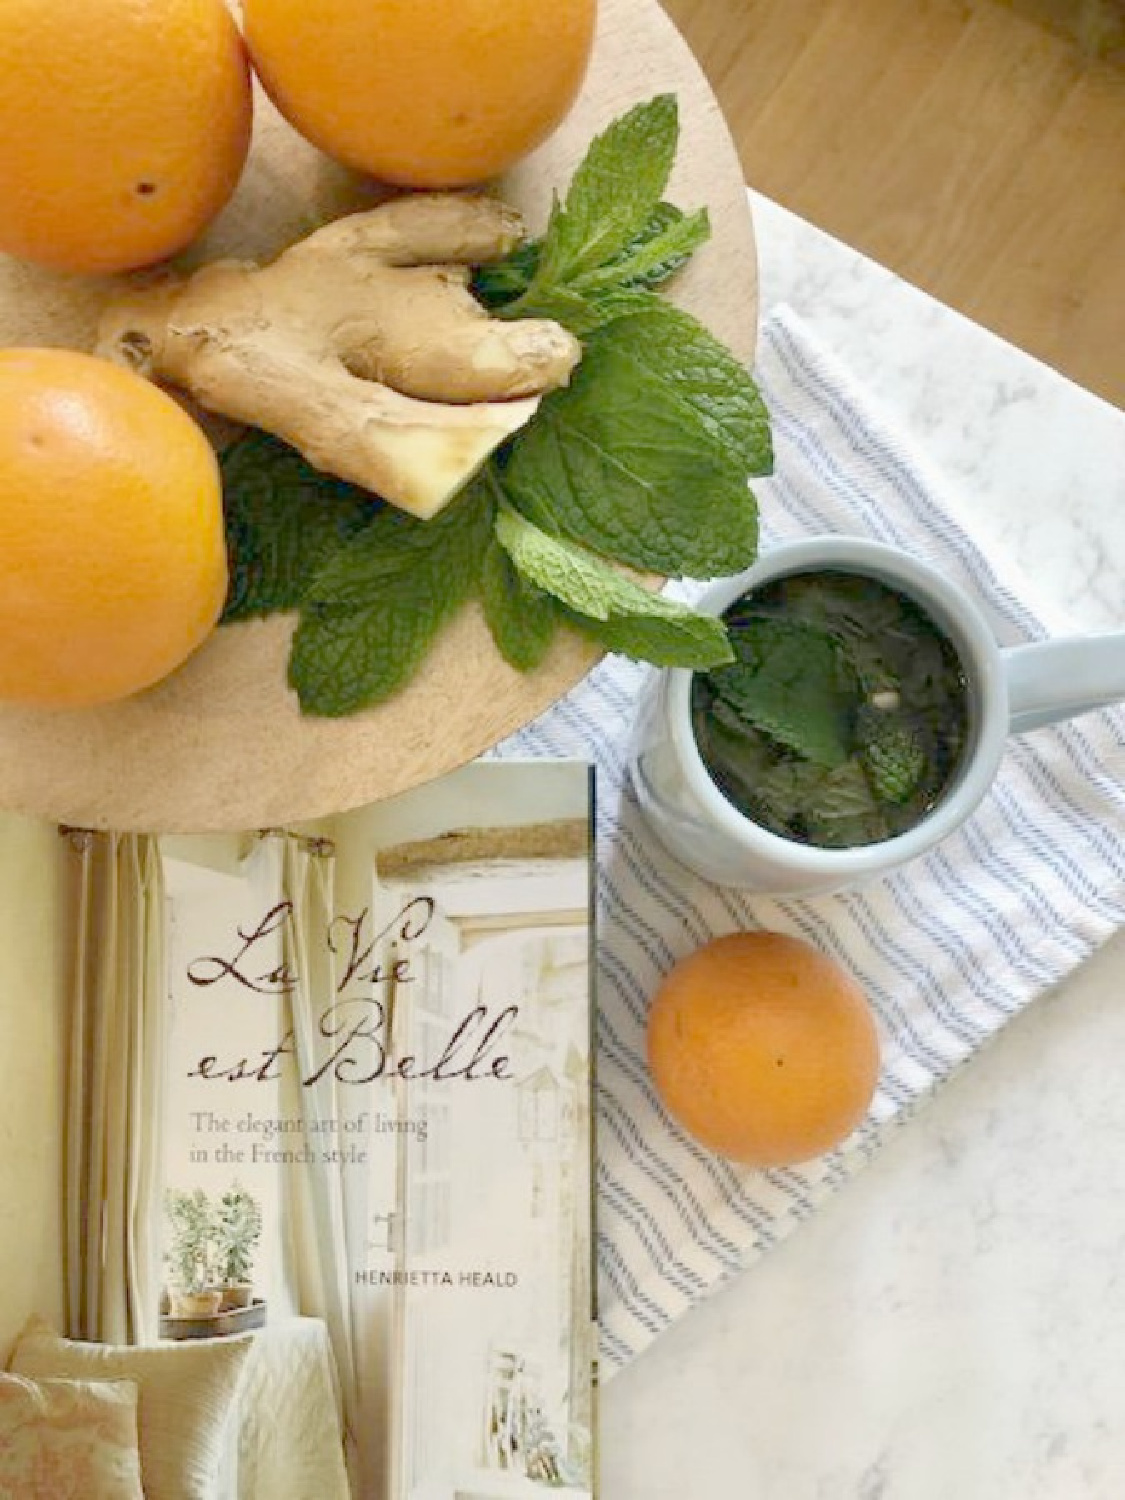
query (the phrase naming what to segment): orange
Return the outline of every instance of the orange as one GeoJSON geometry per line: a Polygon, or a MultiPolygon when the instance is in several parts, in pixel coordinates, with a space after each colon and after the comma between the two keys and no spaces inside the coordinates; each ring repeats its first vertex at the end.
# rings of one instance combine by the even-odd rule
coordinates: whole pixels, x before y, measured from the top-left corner
{"type": "Polygon", "coordinates": [[[222,0],[0,0],[0,249],[51,267],[80,272],[114,272],[150,264],[178,252],[202,232],[231,196],[244,164],[251,136],[250,66],[238,30],[222,0]]]}
{"type": "Polygon", "coordinates": [[[110,701],[141,690],[170,673],[202,642],[218,619],[225,597],[227,572],[218,463],[202,429],[168,396],[138,375],[91,356],[61,350],[9,349],[0,351],[0,699],[30,704],[75,706],[110,701]]]}
{"type": "Polygon", "coordinates": [[[359,170],[396,184],[434,188],[467,185],[496,176],[544,140],[563,119],[580,90],[593,41],[597,0],[354,0],[243,0],[244,29],[255,67],[269,95],[298,131],[331,156],[359,170]]]}
{"type": "Polygon", "coordinates": [[[717,938],[678,963],[662,981],[651,1008],[648,1035],[649,1061],[655,1085],[669,1113],[702,1145],[736,1161],[761,1167],[791,1164],[817,1156],[843,1140],[862,1119],[873,1095],[880,1066],[876,1026],[862,990],[840,966],[802,941],[778,933],[750,932],[717,938]]]}

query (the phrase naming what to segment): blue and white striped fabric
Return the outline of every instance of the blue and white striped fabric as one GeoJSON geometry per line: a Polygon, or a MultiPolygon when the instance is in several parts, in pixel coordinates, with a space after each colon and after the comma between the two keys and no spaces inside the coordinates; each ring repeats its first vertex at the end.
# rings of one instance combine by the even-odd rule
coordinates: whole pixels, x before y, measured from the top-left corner
{"type": "MultiPolygon", "coordinates": [[[[782,901],[751,897],[704,884],[663,851],[640,818],[624,774],[635,700],[647,668],[610,658],[555,708],[501,747],[500,754],[578,755],[595,760],[599,775],[599,1242],[603,1355],[608,1372],[626,1363],[692,1305],[782,1239],[875,1152],[888,1129],[1035,996],[1062,979],[1125,922],[1125,714],[1102,713],[1013,741],[995,788],[970,824],[921,861],[889,880],[841,896],[782,901]],[[649,1085],[644,1058],[646,1007],[660,976],[675,960],[713,935],[756,925],[798,934],[845,963],[878,1009],[884,1046],[882,1078],[871,1117],[844,1148],[797,1170],[741,1170],[697,1148],[665,1117],[649,1085]]],[[[776,477],[760,486],[765,545],[817,531],[862,533],[901,545],[936,562],[979,599],[1004,644],[1044,634],[1042,623],[956,520],[932,476],[866,410],[864,400],[793,315],[782,311],[763,330],[757,373],[772,414],[777,454],[776,477]]]]}

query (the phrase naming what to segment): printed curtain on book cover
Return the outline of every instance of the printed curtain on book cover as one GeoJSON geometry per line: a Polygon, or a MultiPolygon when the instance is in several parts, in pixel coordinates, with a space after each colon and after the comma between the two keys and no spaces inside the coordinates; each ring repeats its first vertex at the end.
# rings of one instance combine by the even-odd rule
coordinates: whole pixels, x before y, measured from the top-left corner
{"type": "Polygon", "coordinates": [[[145,836],[75,834],[71,839],[73,855],[68,881],[72,906],[68,963],[71,998],[67,1070],[66,1201],[67,1328],[73,1337],[139,1343],[155,1335],[159,1280],[159,1190],[165,1026],[164,899],[162,868],[156,841],[145,836]]]}

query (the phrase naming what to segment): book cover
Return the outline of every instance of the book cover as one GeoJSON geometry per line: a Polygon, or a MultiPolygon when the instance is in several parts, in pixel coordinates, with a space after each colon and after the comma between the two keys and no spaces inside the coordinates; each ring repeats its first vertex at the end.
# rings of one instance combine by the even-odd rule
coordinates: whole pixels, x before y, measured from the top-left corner
{"type": "MultiPolygon", "coordinates": [[[[577,761],[479,762],[400,797],[316,823],[226,835],[117,835],[0,819],[2,1136],[11,1142],[0,1276],[0,1401],[56,1381],[135,1387],[136,1454],[114,1449],[116,1495],[193,1500],[523,1500],[546,1492],[594,1497],[596,1369],[592,1205],[592,771],[577,761]]],[[[36,1442],[49,1459],[67,1446],[41,1419],[36,1442]]],[[[8,1487],[0,1461],[0,1496],[41,1493],[8,1487]]]]}

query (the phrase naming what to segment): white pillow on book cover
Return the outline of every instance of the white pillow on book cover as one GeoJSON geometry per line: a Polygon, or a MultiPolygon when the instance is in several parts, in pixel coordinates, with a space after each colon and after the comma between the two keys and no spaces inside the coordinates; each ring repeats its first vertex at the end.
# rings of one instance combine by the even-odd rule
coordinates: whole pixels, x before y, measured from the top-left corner
{"type": "Polygon", "coordinates": [[[138,1387],[130,1380],[95,1381],[60,1379],[35,1380],[22,1375],[0,1373],[0,1500],[144,1500],[138,1441],[138,1387]]]}
{"type": "Polygon", "coordinates": [[[89,1381],[134,1381],[138,1388],[137,1417],[144,1500],[212,1500],[225,1447],[226,1429],[244,1364],[253,1342],[253,1334],[137,1347],[80,1342],[61,1338],[49,1325],[36,1317],[22,1333],[10,1362],[11,1372],[38,1380],[53,1378],[89,1381]]]}

